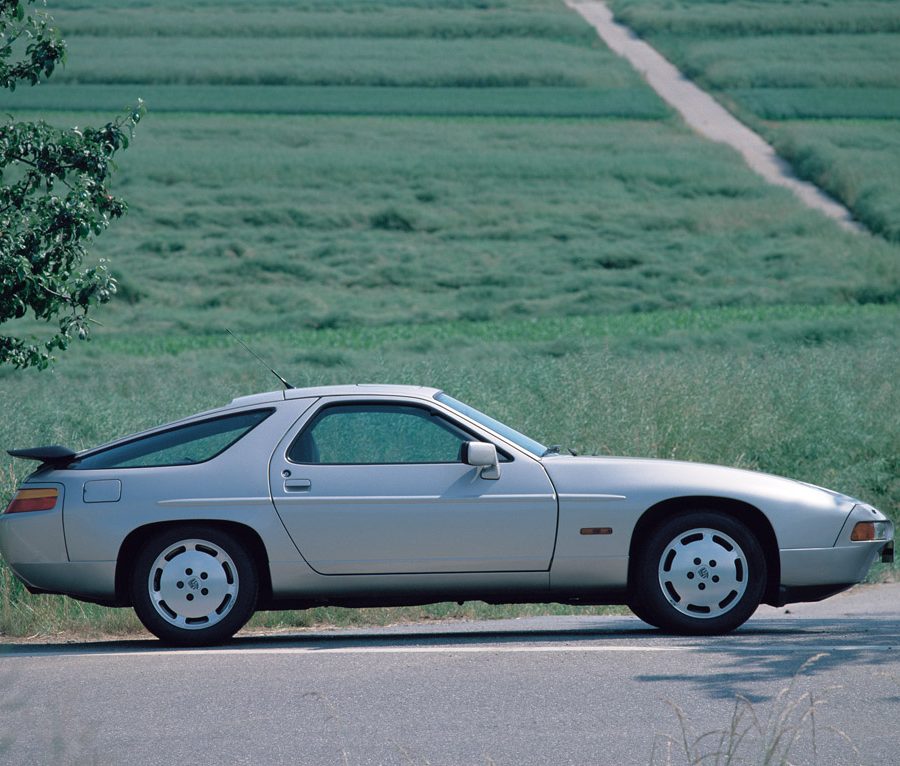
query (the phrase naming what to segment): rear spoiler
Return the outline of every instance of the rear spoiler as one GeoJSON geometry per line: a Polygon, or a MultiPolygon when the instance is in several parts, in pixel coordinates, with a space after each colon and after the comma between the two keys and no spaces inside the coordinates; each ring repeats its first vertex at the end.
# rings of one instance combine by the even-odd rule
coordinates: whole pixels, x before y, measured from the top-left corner
{"type": "Polygon", "coordinates": [[[25,459],[41,461],[41,463],[54,468],[62,468],[70,464],[78,453],[66,447],[59,445],[49,445],[41,447],[11,450],[7,451],[10,456],[25,459]]]}

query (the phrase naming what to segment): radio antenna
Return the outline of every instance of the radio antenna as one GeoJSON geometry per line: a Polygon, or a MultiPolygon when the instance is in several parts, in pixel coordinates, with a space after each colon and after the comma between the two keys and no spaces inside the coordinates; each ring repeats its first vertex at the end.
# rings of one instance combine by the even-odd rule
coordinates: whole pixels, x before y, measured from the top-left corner
{"type": "Polygon", "coordinates": [[[291,389],[295,388],[272,368],[257,354],[245,343],[228,328],[225,328],[226,332],[235,340],[250,354],[273,374],[282,384],[285,389],[291,389]]]}

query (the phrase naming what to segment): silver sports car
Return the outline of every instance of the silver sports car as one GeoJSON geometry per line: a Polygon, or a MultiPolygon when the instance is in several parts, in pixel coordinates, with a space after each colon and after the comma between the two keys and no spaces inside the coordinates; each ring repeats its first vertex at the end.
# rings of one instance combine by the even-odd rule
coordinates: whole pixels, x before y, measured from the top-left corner
{"type": "Polygon", "coordinates": [[[0,553],[33,593],[58,593],[111,606],[132,606],[146,627],[166,643],[208,644],[232,637],[257,609],[300,609],[318,605],[365,606],[476,600],[496,603],[553,601],[574,604],[628,604],[644,621],[668,631],[708,635],[732,630],[746,621],[758,605],[822,599],[862,580],[876,558],[893,559],[893,523],[872,506],[832,491],[778,477],[724,467],[661,460],[564,456],[434,388],[356,385],[278,391],[235,399],[229,405],[79,453],[57,446],[11,451],[11,455],[41,461],[0,516],[0,553]]]}

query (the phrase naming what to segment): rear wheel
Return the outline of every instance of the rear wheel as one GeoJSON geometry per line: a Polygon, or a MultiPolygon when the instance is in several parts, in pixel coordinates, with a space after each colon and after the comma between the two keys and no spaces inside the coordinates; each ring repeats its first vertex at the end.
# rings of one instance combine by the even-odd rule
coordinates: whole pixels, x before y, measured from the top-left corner
{"type": "Polygon", "coordinates": [[[165,642],[180,645],[200,645],[217,643],[228,639],[243,626],[255,610],[258,587],[258,578],[254,562],[240,542],[228,532],[202,526],[185,526],[162,530],[147,541],[136,559],[132,579],[132,595],[135,612],[147,629],[165,642]]]}
{"type": "Polygon", "coordinates": [[[676,515],[651,531],[639,556],[631,595],[632,607],[639,617],[661,629],[690,634],[719,634],[735,629],[750,617],[761,601],[766,580],[766,560],[758,540],[746,526],[731,517],[712,511],[699,511],[676,515]]]}

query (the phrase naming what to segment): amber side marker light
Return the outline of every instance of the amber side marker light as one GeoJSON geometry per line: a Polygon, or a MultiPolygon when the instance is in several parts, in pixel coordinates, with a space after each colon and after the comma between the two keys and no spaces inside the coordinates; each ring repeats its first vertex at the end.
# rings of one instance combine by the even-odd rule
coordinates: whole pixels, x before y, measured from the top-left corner
{"type": "Polygon", "coordinates": [[[5,514],[49,510],[55,507],[59,493],[57,489],[27,489],[18,491],[4,512],[5,514]]]}
{"type": "Polygon", "coordinates": [[[857,522],[853,529],[850,537],[851,541],[869,541],[886,540],[888,527],[886,522],[878,521],[857,522]]]}

